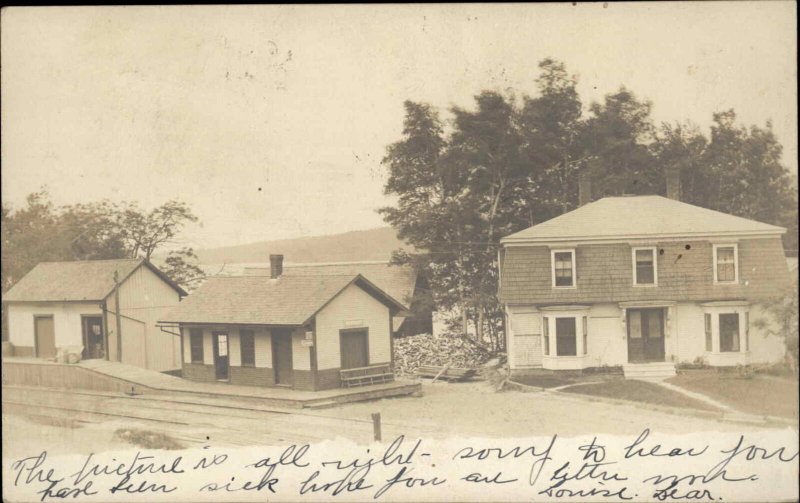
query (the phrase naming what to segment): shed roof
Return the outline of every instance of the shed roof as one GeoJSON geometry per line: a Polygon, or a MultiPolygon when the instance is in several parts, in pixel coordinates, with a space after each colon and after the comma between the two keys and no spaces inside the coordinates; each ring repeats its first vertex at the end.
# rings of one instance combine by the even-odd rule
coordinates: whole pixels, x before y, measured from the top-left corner
{"type": "Polygon", "coordinates": [[[348,286],[355,284],[392,309],[398,311],[406,310],[405,306],[387,294],[361,275],[284,276],[273,280],[262,276],[230,276],[209,278],[201,287],[165,316],[162,322],[181,323],[216,324],[275,325],[297,326],[305,324],[319,311],[348,286]]]}
{"type": "Polygon", "coordinates": [[[626,238],[637,237],[684,237],[716,235],[721,236],[756,234],[781,234],[787,229],[712,210],[656,195],[638,196],[606,197],[544,222],[503,238],[502,243],[626,238]]]}
{"type": "Polygon", "coordinates": [[[114,275],[116,271],[121,284],[140,266],[144,264],[181,295],[186,295],[185,291],[162,272],[143,258],[130,259],[97,260],[62,262],[40,262],[3,296],[3,301],[18,302],[47,302],[103,301],[114,289],[114,275]]]}

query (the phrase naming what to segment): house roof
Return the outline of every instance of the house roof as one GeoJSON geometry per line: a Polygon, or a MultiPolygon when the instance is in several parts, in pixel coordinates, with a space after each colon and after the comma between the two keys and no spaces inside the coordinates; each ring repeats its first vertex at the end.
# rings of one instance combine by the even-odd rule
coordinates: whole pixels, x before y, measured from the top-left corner
{"type": "Polygon", "coordinates": [[[140,266],[144,264],[181,295],[186,295],[185,291],[157,268],[143,258],[133,259],[96,260],[64,262],[43,262],[38,264],[18,282],[3,296],[3,300],[13,302],[103,301],[115,288],[114,275],[116,271],[121,284],[140,266]]]}
{"type": "Polygon", "coordinates": [[[503,238],[501,243],[615,239],[620,238],[676,237],[681,238],[700,236],[772,235],[784,233],[787,229],[723,213],[656,195],[643,196],[628,196],[603,198],[567,213],[503,238]]]}
{"type": "Polygon", "coordinates": [[[298,326],[306,323],[329,302],[351,284],[355,284],[392,309],[398,311],[406,310],[405,306],[387,294],[361,275],[282,276],[276,280],[260,276],[230,276],[209,278],[201,287],[165,316],[162,322],[183,323],[214,324],[278,325],[298,326]]]}
{"type": "MultiPolygon", "coordinates": [[[[286,263],[283,267],[283,276],[311,276],[352,275],[361,274],[390,296],[404,303],[408,304],[413,296],[417,277],[415,269],[409,266],[393,265],[386,261],[366,261],[362,262],[355,262],[296,264],[286,263]]],[[[244,274],[249,275],[269,276],[271,267],[267,264],[263,265],[245,267],[244,274]]]]}

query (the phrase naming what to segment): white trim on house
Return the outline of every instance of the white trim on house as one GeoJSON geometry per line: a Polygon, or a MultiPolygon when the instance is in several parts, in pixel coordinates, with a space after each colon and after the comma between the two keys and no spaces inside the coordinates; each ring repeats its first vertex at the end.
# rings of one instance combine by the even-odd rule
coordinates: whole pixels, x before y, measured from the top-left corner
{"type": "Polygon", "coordinates": [[[733,232],[727,233],[707,233],[701,232],[693,233],[689,232],[678,234],[655,234],[623,236],[618,238],[599,237],[595,238],[582,236],[569,236],[556,239],[550,237],[546,238],[501,238],[500,243],[507,247],[531,245],[531,244],[554,247],[565,246],[576,246],[595,244],[629,244],[633,245],[648,244],[655,242],[673,242],[707,240],[709,241],[762,239],[780,237],[787,230],[777,231],[769,231],[742,233],[733,232]]]}
{"type": "Polygon", "coordinates": [[[569,248],[565,249],[551,249],[551,273],[552,287],[559,289],[573,289],[577,288],[576,259],[576,255],[575,248],[569,248]],[[571,253],[571,269],[572,277],[571,275],[572,284],[567,286],[568,285],[556,286],[556,278],[555,255],[558,253],[571,253]]]}
{"type": "Polygon", "coordinates": [[[658,287],[657,247],[647,247],[632,247],[631,255],[632,259],[632,269],[633,287],[658,287]],[[648,250],[651,252],[653,269],[653,283],[638,283],[637,266],[636,255],[637,251],[641,251],[643,250],[648,250]]]}
{"type": "Polygon", "coordinates": [[[727,284],[738,284],[739,278],[738,243],[721,243],[713,244],[712,261],[713,259],[713,278],[714,284],[724,285],[727,284]],[[720,248],[733,248],[734,280],[722,281],[718,279],[718,269],[717,250],[720,248]]]}

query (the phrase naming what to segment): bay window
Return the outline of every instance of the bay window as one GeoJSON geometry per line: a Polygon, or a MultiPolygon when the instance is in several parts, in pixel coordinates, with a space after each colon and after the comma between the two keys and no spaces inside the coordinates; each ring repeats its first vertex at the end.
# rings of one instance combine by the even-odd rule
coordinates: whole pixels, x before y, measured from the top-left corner
{"type": "Polygon", "coordinates": [[[543,312],[542,321],[543,351],[542,366],[547,369],[580,369],[590,365],[588,357],[588,306],[553,306],[541,308],[543,312]]]}
{"type": "Polygon", "coordinates": [[[705,342],[706,358],[709,364],[713,366],[721,366],[742,365],[747,363],[747,354],[749,350],[749,306],[746,302],[738,301],[720,301],[701,304],[704,311],[705,342]]]}

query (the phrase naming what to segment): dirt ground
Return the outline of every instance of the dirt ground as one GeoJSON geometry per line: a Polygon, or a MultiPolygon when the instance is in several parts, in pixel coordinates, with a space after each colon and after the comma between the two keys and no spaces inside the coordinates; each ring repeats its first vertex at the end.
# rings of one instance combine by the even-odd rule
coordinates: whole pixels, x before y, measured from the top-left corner
{"type": "Polygon", "coordinates": [[[646,427],[654,431],[669,433],[683,433],[689,431],[742,431],[752,427],[739,424],[720,422],[714,419],[672,414],[647,409],[647,405],[637,407],[608,403],[553,393],[506,391],[497,393],[486,382],[460,383],[443,383],[423,384],[423,396],[396,398],[345,405],[325,412],[331,416],[369,418],[371,413],[380,411],[383,421],[417,425],[435,429],[438,436],[469,435],[496,437],[510,437],[554,434],[570,436],[592,433],[636,434],[646,427]]]}
{"type": "MultiPolygon", "coordinates": [[[[136,420],[118,419],[84,422],[71,419],[38,415],[35,409],[26,413],[3,414],[3,457],[27,456],[45,449],[54,454],[98,452],[132,447],[117,431],[135,427],[144,432],[149,428],[183,442],[188,431],[209,427],[209,423],[224,423],[226,432],[260,443],[294,441],[293,433],[313,428],[319,437],[332,438],[339,432],[352,432],[358,441],[371,441],[371,413],[380,412],[386,438],[400,433],[438,438],[455,436],[515,437],[558,434],[562,437],[600,433],[634,435],[649,427],[653,432],[678,433],[705,431],[726,431],[743,432],[759,427],[717,421],[713,419],[672,414],[631,406],[614,404],[554,393],[509,391],[497,392],[487,382],[423,384],[423,395],[348,404],[329,409],[309,411],[303,410],[276,418],[252,419],[257,422],[246,422],[244,417],[253,413],[229,411],[225,414],[242,415],[223,420],[219,411],[195,406],[191,415],[179,413],[189,423],[183,426],[161,424],[157,427],[136,420]],[[261,425],[264,436],[255,441],[253,424],[261,425]],[[348,423],[358,427],[351,431],[348,423]],[[305,422],[309,427],[297,427],[305,422]]],[[[151,419],[165,419],[176,412],[167,407],[149,409],[151,419]]],[[[97,398],[96,410],[107,410],[114,404],[107,398],[97,398]]]]}

